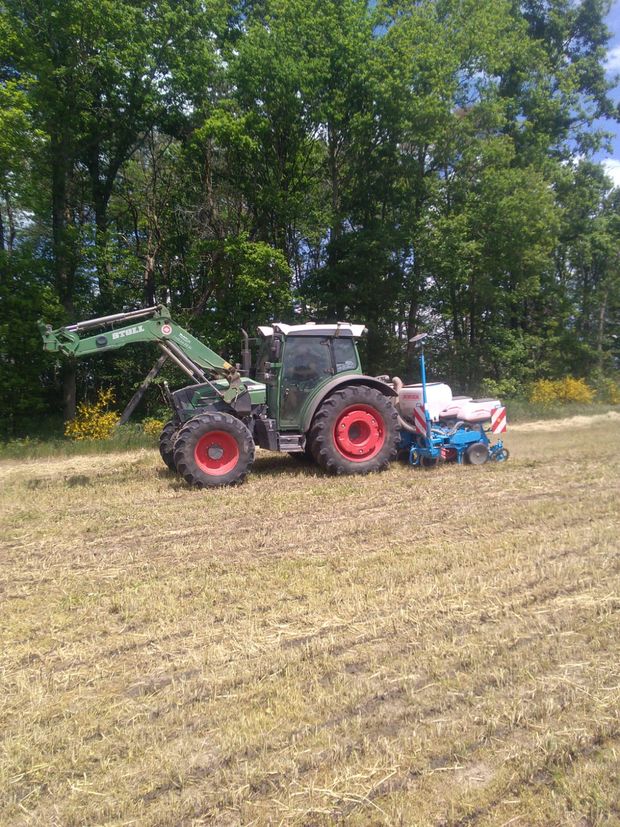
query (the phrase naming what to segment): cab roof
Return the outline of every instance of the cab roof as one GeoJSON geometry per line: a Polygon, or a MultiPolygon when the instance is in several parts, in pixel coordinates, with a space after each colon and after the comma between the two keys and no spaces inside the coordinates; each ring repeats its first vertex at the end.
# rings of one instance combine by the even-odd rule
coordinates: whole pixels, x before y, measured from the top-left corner
{"type": "Polygon", "coordinates": [[[276,331],[285,336],[297,335],[298,336],[321,336],[336,337],[338,336],[360,338],[366,331],[366,327],[361,324],[354,324],[346,322],[341,322],[334,324],[322,324],[311,322],[299,325],[290,325],[283,323],[274,323],[270,326],[259,326],[258,330],[261,335],[266,338],[271,337],[276,331]]]}

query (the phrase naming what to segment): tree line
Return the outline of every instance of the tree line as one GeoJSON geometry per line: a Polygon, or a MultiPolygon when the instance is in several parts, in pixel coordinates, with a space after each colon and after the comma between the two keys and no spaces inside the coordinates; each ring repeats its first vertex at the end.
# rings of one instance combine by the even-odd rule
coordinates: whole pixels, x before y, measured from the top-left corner
{"type": "Polygon", "coordinates": [[[605,72],[607,0],[95,0],[0,0],[0,404],[5,432],[19,433],[62,405],[69,418],[77,401],[101,386],[117,386],[121,402],[129,397],[155,357],[140,348],[74,365],[42,353],[36,318],[58,324],[159,302],[227,358],[239,354],[239,331],[273,320],[353,320],[369,327],[362,354],[367,371],[412,374],[411,335],[430,330],[433,372],[462,389],[492,388],[510,394],[537,377],[602,376],[619,367],[620,195],[592,157],[607,145],[604,123],[620,119],[605,72]]]}

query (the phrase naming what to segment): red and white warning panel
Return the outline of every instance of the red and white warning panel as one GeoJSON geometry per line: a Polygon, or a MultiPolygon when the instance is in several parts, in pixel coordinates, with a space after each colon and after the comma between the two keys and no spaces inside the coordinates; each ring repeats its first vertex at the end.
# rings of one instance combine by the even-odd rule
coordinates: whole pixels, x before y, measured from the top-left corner
{"type": "Polygon", "coordinates": [[[504,406],[493,408],[491,415],[491,429],[493,434],[505,433],[507,429],[506,410],[504,406]]]}
{"type": "Polygon", "coordinates": [[[415,404],[413,411],[413,416],[415,428],[418,433],[425,435],[426,433],[426,426],[425,409],[423,404],[415,404]]]}

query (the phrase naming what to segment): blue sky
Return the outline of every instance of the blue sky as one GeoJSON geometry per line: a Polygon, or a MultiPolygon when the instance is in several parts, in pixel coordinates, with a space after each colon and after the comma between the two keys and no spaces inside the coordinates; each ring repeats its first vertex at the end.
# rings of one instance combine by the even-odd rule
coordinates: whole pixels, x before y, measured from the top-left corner
{"type": "MultiPolygon", "coordinates": [[[[607,24],[612,33],[612,37],[609,43],[609,50],[607,64],[608,76],[612,78],[620,74],[620,0],[615,0],[609,14],[606,19],[607,24]]],[[[604,121],[601,125],[605,130],[614,133],[612,154],[600,153],[598,159],[602,161],[608,173],[614,180],[616,186],[620,186],[620,124],[612,121],[604,121]]],[[[616,86],[610,95],[616,103],[620,102],[620,87],[616,86]]]]}

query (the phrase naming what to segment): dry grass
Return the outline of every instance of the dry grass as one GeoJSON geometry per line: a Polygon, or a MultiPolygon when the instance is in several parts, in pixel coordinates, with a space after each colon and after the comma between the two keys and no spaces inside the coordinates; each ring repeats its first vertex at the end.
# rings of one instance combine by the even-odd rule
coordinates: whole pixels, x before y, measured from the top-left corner
{"type": "Polygon", "coordinates": [[[327,478],[284,457],[262,456],[250,481],[239,489],[193,492],[162,470],[155,452],[0,463],[2,554],[0,820],[1,824],[74,825],[319,825],[620,824],[620,720],[618,498],[619,423],[605,420],[586,430],[520,430],[509,435],[510,463],[479,468],[446,467],[429,472],[395,466],[387,473],[366,478],[327,478]]]}

